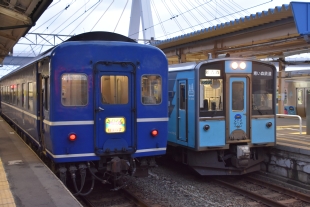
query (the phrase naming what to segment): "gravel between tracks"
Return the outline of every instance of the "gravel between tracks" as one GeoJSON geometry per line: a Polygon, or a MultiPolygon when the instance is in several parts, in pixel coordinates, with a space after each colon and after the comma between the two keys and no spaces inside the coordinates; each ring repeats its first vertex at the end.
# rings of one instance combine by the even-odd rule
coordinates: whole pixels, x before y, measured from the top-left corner
{"type": "MultiPolygon", "coordinates": [[[[150,170],[150,175],[145,178],[130,178],[132,182],[128,189],[133,192],[138,196],[151,203],[153,207],[185,207],[189,206],[193,207],[208,206],[226,206],[224,207],[233,206],[254,206],[256,207],[265,206],[250,199],[229,190],[213,181],[214,177],[210,176],[202,177],[190,170],[185,165],[165,164],[160,164],[160,166],[150,170]]],[[[255,172],[252,176],[253,176],[259,179],[267,180],[272,183],[301,192],[305,194],[309,194],[309,190],[302,189],[286,183],[277,179],[269,179],[270,175],[262,176],[255,172]]],[[[299,203],[295,203],[288,206],[300,206],[299,203]]]]}
{"type": "Polygon", "coordinates": [[[128,189],[145,200],[155,204],[154,207],[166,207],[209,206],[246,206],[255,205],[255,207],[263,206],[255,202],[236,193],[231,192],[230,190],[218,185],[214,182],[212,182],[212,177],[204,177],[198,176],[193,172],[188,170],[186,166],[170,167],[172,166],[161,166],[153,169],[150,172],[150,177],[136,179],[132,178],[132,182],[128,189]]]}

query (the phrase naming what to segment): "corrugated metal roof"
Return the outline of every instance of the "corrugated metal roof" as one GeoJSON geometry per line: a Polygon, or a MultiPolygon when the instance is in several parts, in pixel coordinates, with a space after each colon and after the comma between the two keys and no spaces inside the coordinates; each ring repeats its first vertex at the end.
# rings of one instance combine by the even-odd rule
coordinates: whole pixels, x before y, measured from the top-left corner
{"type": "Polygon", "coordinates": [[[287,5],[288,4],[283,4],[282,6],[278,6],[273,9],[269,9],[268,11],[257,12],[256,14],[251,14],[250,16],[246,16],[242,18],[236,19],[232,21],[219,24],[215,26],[199,30],[186,34],[164,40],[160,41],[156,41],[151,44],[158,47],[162,49],[167,48],[186,43],[213,37],[241,30],[248,28],[257,26],[268,23],[287,18],[293,16],[291,4],[287,5]]]}

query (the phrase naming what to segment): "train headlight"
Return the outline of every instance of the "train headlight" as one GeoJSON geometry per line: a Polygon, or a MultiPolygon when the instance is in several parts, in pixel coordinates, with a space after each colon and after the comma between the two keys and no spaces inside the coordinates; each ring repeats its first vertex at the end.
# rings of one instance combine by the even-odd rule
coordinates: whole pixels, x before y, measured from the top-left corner
{"type": "Polygon", "coordinates": [[[232,69],[237,69],[238,67],[238,63],[237,62],[233,62],[231,65],[232,69]]]}
{"type": "Polygon", "coordinates": [[[206,131],[210,129],[210,126],[208,125],[206,125],[202,128],[206,131]]]}
{"type": "Polygon", "coordinates": [[[158,130],[154,129],[151,131],[151,135],[154,137],[156,137],[158,134],[158,130]]]}
{"type": "Polygon", "coordinates": [[[270,123],[269,121],[266,125],[267,128],[270,128],[272,125],[271,121],[270,123]]]}
{"type": "Polygon", "coordinates": [[[77,137],[78,136],[74,133],[70,133],[68,137],[70,141],[76,141],[77,137]]]}
{"type": "Polygon", "coordinates": [[[240,69],[244,70],[246,67],[246,63],[245,62],[241,62],[239,66],[240,68],[240,69]]]}

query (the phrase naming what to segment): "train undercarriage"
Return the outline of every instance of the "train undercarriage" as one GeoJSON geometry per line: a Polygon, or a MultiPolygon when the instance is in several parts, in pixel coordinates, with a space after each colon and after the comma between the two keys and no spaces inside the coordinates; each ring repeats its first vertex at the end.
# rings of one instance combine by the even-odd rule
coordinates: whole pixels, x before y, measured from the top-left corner
{"type": "Polygon", "coordinates": [[[181,147],[168,145],[167,152],[168,157],[169,157],[176,161],[187,165],[201,175],[241,175],[260,170],[260,166],[264,160],[264,148],[251,148],[246,145],[242,145],[231,145],[229,149],[224,149],[204,151],[196,151],[189,149],[181,147]]]}

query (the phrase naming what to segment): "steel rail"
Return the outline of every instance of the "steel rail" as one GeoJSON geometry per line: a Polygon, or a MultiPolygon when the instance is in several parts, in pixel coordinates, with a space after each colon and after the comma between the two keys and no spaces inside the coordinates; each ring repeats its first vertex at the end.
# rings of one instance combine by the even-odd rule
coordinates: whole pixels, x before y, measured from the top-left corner
{"type": "Polygon", "coordinates": [[[150,205],[149,205],[135,195],[130,192],[129,191],[125,189],[123,189],[119,190],[123,193],[126,198],[131,200],[140,207],[150,207],[150,205]]]}
{"type": "Polygon", "coordinates": [[[264,204],[268,206],[275,207],[287,207],[287,206],[276,201],[269,199],[265,197],[244,189],[236,186],[232,184],[226,182],[218,179],[215,179],[215,181],[224,185],[232,189],[233,190],[235,190],[242,195],[248,196],[247,197],[264,204]]]}
{"type": "Polygon", "coordinates": [[[292,190],[275,185],[271,183],[265,182],[267,181],[262,180],[249,176],[248,175],[245,179],[255,183],[255,184],[259,185],[263,185],[265,188],[266,186],[275,191],[277,191],[281,193],[285,194],[291,197],[294,197],[300,200],[305,202],[310,203],[310,195],[308,195],[292,190]]]}

